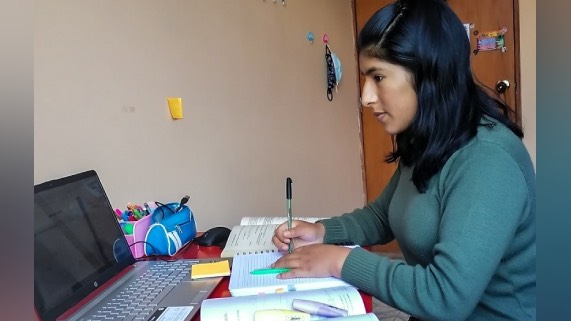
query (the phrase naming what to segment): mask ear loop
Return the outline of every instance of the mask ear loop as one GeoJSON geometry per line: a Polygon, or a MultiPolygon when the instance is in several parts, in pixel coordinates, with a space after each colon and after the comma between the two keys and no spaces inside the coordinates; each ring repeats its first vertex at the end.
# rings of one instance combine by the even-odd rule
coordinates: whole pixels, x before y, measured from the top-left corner
{"type": "Polygon", "coordinates": [[[328,45],[326,43],[325,50],[325,55],[327,67],[327,97],[329,101],[332,101],[333,97],[332,90],[336,82],[335,70],[334,70],[332,57],[331,56],[331,52],[328,45]]]}

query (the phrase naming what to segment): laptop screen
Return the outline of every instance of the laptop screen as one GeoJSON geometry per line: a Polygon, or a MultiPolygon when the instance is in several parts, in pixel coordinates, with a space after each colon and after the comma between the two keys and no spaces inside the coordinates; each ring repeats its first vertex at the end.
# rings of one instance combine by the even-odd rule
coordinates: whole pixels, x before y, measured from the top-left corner
{"type": "Polygon", "coordinates": [[[113,209],[95,171],[88,171],[60,179],[47,182],[34,186],[34,270],[35,306],[38,314],[42,320],[54,319],[74,305],[123,269],[135,261],[116,219],[113,209]]]}

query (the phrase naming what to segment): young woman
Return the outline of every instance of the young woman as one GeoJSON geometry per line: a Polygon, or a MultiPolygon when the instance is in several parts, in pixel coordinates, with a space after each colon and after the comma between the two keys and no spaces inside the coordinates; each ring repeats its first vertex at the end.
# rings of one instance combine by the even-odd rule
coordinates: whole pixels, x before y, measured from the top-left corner
{"type": "Polygon", "coordinates": [[[287,250],[290,241],[296,249],[275,262],[274,267],[291,267],[290,272],[281,274],[279,278],[333,276],[339,277],[392,306],[423,320],[536,320],[536,240],[535,172],[528,153],[521,141],[523,134],[520,128],[507,117],[508,107],[490,96],[475,83],[470,67],[470,47],[462,23],[443,0],[411,0],[397,2],[381,9],[366,23],[358,38],[359,64],[366,81],[362,90],[362,105],[373,109],[375,116],[389,134],[394,135],[395,148],[386,161],[398,163],[398,167],[387,186],[377,199],[363,208],[315,223],[295,221],[290,231],[284,223],[276,229],[272,242],[282,250],[287,250]],[[334,245],[349,242],[360,245],[384,244],[394,239],[398,241],[406,261],[392,260],[357,247],[353,249],[334,245]]]}

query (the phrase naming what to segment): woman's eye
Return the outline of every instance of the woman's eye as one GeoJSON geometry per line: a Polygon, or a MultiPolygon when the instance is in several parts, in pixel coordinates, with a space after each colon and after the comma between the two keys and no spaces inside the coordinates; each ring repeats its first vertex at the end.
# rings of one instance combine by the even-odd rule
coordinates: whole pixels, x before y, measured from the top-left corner
{"type": "Polygon", "coordinates": [[[378,76],[373,76],[373,78],[375,82],[379,82],[383,79],[385,78],[383,76],[379,76],[377,75],[378,76]]]}

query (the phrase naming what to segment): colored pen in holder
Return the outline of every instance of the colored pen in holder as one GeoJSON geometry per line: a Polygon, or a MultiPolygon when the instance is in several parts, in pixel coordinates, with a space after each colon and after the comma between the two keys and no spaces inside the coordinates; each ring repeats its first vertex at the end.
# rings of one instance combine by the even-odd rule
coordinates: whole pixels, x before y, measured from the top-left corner
{"type": "Polygon", "coordinates": [[[121,222],[120,223],[123,231],[125,235],[126,240],[135,259],[144,256],[144,245],[145,237],[151,223],[151,216],[146,214],[141,220],[121,222]]]}
{"type": "Polygon", "coordinates": [[[133,233],[134,227],[134,223],[132,222],[121,222],[120,224],[123,231],[125,235],[132,235],[133,233]]]}

